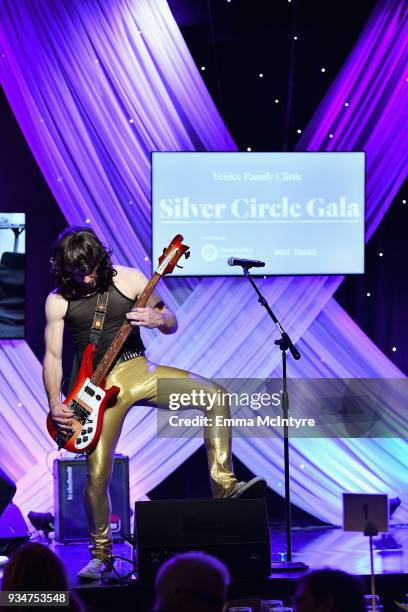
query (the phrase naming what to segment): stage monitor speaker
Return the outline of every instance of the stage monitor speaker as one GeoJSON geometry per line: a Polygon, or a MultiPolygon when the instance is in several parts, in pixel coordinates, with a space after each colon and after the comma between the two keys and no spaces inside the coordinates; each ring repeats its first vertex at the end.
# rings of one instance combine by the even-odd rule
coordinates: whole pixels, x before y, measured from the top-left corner
{"type": "MultiPolygon", "coordinates": [[[[83,503],[83,493],[85,485],[87,472],[86,457],[75,459],[55,459],[53,464],[54,488],[55,538],[58,542],[66,543],[90,539],[83,503]]],[[[110,487],[110,493],[112,505],[112,512],[111,525],[114,541],[121,541],[121,533],[129,534],[130,530],[129,472],[129,460],[127,456],[115,455],[112,477],[110,487]]]]}
{"type": "Polygon", "coordinates": [[[3,512],[0,518],[0,555],[9,555],[21,545],[25,543],[29,540],[31,535],[21,512],[15,504],[10,503],[3,512]]]}
{"type": "Polygon", "coordinates": [[[16,486],[7,473],[3,471],[0,466],[0,517],[7,506],[11,503],[14,496],[16,492],[16,486]]]}
{"type": "Polygon", "coordinates": [[[148,581],[153,579],[160,565],[167,559],[179,553],[195,550],[203,551],[216,557],[226,564],[232,576],[236,578],[261,577],[269,576],[271,572],[271,559],[269,530],[266,506],[264,499],[226,499],[222,500],[201,499],[197,500],[136,502],[135,507],[135,556],[138,566],[138,575],[141,580],[148,581]]]}

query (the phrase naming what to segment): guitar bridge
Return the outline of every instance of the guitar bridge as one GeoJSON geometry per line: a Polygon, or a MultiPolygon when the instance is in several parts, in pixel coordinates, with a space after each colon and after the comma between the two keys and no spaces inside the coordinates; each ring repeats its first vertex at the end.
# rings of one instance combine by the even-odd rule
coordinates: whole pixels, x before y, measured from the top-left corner
{"type": "Polygon", "coordinates": [[[55,438],[55,441],[58,447],[58,451],[62,449],[72,436],[74,432],[74,430],[69,431],[71,432],[66,433],[58,432],[55,438]]]}

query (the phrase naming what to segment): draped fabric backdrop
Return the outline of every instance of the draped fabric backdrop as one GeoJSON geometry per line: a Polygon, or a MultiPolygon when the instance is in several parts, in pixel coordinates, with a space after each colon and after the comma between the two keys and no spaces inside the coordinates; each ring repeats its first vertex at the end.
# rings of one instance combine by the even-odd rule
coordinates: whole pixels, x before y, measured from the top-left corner
{"type": "MultiPolygon", "coordinates": [[[[154,150],[235,150],[235,146],[210,97],[165,0],[49,1],[0,0],[0,76],[6,95],[36,159],[69,224],[90,224],[102,239],[114,249],[116,260],[150,273],[150,153],[154,150]]],[[[300,141],[298,150],[365,150],[367,163],[367,239],[373,234],[395,195],[407,171],[407,143],[401,128],[408,103],[406,72],[407,9],[398,0],[385,0],[376,7],[341,72],[329,90],[300,141]]],[[[214,377],[263,377],[280,375],[280,351],[269,352],[277,335],[244,279],[176,279],[159,287],[164,300],[179,315],[180,331],[170,338],[151,331],[145,333],[149,358],[214,377]]],[[[304,357],[298,362],[289,361],[289,375],[303,377],[400,377],[404,376],[372,343],[332,298],[342,277],[281,277],[262,280],[259,285],[304,357]]],[[[340,523],[342,491],[384,492],[393,495],[408,493],[405,463],[407,440],[373,439],[294,440],[291,444],[292,496],[295,503],[323,520],[340,523]]],[[[8,373],[1,388],[0,444],[5,465],[18,482],[17,502],[27,511],[52,509],[52,480],[48,468],[54,452],[44,432],[46,403],[40,377],[40,366],[24,342],[3,342],[0,348],[1,371],[8,373]],[[33,432],[39,444],[31,443],[33,432]]],[[[128,416],[118,449],[131,457],[131,499],[141,498],[172,472],[200,446],[201,440],[156,438],[156,411],[135,407],[128,416]]],[[[283,475],[282,441],[278,439],[235,439],[233,452],[254,472],[267,478],[270,488],[281,492],[283,475]]],[[[405,408],[400,397],[391,397],[390,408],[397,414],[405,408]]],[[[401,508],[399,518],[408,519],[408,510],[401,508]]]]}

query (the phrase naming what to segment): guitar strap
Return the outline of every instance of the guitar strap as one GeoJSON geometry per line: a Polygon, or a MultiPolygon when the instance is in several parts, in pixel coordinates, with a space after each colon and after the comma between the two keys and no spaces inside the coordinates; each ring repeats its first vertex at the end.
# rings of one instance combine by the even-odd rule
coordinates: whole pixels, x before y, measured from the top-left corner
{"type": "MultiPolygon", "coordinates": [[[[97,303],[95,308],[93,321],[90,333],[90,342],[97,346],[102,334],[105,317],[107,313],[107,308],[109,296],[109,291],[98,295],[97,303]]],[[[77,378],[81,361],[77,353],[75,353],[71,370],[68,389],[66,395],[70,393],[77,378]]]]}
{"type": "Polygon", "coordinates": [[[96,307],[94,313],[93,321],[90,333],[90,342],[96,346],[98,345],[101,335],[102,335],[105,318],[107,313],[107,309],[109,297],[109,290],[101,294],[99,292],[96,307]]]}

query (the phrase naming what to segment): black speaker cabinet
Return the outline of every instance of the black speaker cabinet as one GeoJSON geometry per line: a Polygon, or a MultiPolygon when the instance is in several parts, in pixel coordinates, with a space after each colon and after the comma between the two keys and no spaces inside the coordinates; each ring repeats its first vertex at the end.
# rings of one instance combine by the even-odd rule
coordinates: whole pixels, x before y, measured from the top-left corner
{"type": "Polygon", "coordinates": [[[269,530],[266,506],[264,499],[227,499],[223,500],[199,499],[199,500],[135,502],[135,555],[138,565],[139,579],[149,581],[153,579],[159,566],[167,559],[179,553],[195,550],[203,551],[216,557],[226,564],[232,576],[236,578],[259,577],[269,576],[271,572],[271,560],[269,530]]]}
{"type": "Polygon", "coordinates": [[[0,467],[0,517],[5,509],[11,502],[16,492],[16,486],[14,482],[10,478],[0,467]]]}
{"type": "Polygon", "coordinates": [[[8,555],[10,554],[21,545],[27,542],[31,536],[22,514],[18,507],[11,502],[5,509],[0,518],[0,555],[8,555]]]}
{"type": "MultiPolygon", "coordinates": [[[[56,459],[53,464],[54,488],[55,539],[63,543],[83,540],[87,540],[89,536],[83,503],[83,491],[85,486],[87,470],[86,457],[77,459],[56,459]]],[[[129,461],[127,456],[115,455],[113,471],[110,487],[110,493],[112,505],[112,512],[111,527],[115,542],[121,540],[121,532],[130,533],[129,471],[129,461]]]]}

